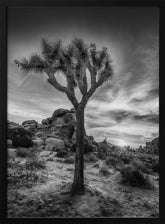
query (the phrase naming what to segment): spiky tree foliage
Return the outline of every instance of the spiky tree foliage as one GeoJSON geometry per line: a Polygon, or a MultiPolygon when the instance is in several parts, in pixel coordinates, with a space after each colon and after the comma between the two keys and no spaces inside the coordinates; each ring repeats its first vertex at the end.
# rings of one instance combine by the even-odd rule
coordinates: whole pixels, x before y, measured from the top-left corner
{"type": "Polygon", "coordinates": [[[84,110],[87,103],[89,99],[95,91],[96,89],[113,76],[113,72],[112,61],[106,47],[101,50],[97,50],[96,44],[92,43],[88,45],[81,39],[75,37],[69,45],[65,47],[62,45],[61,41],[58,41],[51,43],[44,39],[42,39],[41,44],[41,55],[37,54],[32,55],[29,60],[23,58],[21,61],[15,60],[15,64],[23,70],[30,72],[32,71],[36,73],[46,73],[48,77],[47,81],[56,89],[60,91],[65,93],[73,105],[75,109],[76,113],[77,124],[76,135],[77,144],[75,164],[75,168],[74,179],[71,194],[78,194],[84,192],[84,167],[83,169],[84,161],[83,157],[84,151],[84,110]],[[56,81],[56,71],[60,71],[62,75],[66,77],[67,82],[67,86],[63,86],[56,81]],[[77,86],[82,94],[82,98],[79,103],[75,95],[75,89],[77,86]],[[87,77],[86,74],[87,70],[89,71],[91,78],[91,87],[88,89],[87,77]]]}

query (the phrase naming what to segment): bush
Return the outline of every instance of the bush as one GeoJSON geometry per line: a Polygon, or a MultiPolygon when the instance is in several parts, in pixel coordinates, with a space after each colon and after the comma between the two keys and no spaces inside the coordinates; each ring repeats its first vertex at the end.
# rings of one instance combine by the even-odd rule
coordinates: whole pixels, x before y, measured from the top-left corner
{"type": "Polygon", "coordinates": [[[65,163],[70,164],[74,164],[75,160],[75,157],[69,157],[65,159],[64,162],[65,163]]]}
{"type": "Polygon", "coordinates": [[[67,156],[68,152],[66,150],[62,150],[57,152],[56,157],[63,158],[67,156]]]}
{"type": "Polygon", "coordinates": [[[16,147],[24,147],[28,148],[33,146],[33,141],[29,138],[25,136],[21,136],[19,137],[15,137],[13,140],[13,146],[16,147]]]}
{"type": "Polygon", "coordinates": [[[17,151],[17,156],[25,158],[23,157],[30,157],[31,155],[31,151],[27,148],[18,148],[17,151]]]}
{"type": "Polygon", "coordinates": [[[143,173],[136,167],[132,165],[127,165],[129,166],[126,166],[120,171],[122,176],[122,183],[126,183],[132,186],[142,187],[143,186],[147,186],[151,185],[149,183],[148,176],[145,177],[143,173]]]}
{"type": "Polygon", "coordinates": [[[108,176],[110,173],[107,166],[102,166],[99,171],[103,176],[108,176]]]}
{"type": "Polygon", "coordinates": [[[153,173],[154,172],[160,173],[159,172],[159,162],[154,162],[152,166],[153,173]]]}
{"type": "Polygon", "coordinates": [[[84,153],[89,153],[94,151],[94,146],[87,144],[85,144],[84,149],[84,153]]]}
{"type": "Polygon", "coordinates": [[[105,165],[111,166],[115,166],[119,163],[119,159],[115,157],[111,157],[109,155],[106,159],[105,163],[107,164],[105,165]]]}
{"type": "Polygon", "coordinates": [[[123,158],[121,158],[124,163],[125,164],[129,164],[130,162],[130,158],[128,156],[128,158],[124,156],[121,157],[123,158]]]}
{"type": "Polygon", "coordinates": [[[94,154],[89,154],[91,155],[87,156],[84,158],[85,162],[91,163],[90,162],[94,163],[98,161],[96,160],[98,160],[94,154]]]}
{"type": "Polygon", "coordinates": [[[15,189],[18,189],[24,187],[30,187],[30,188],[35,185],[39,182],[41,183],[45,183],[48,179],[48,175],[47,171],[41,170],[43,171],[36,170],[36,167],[40,167],[42,166],[40,162],[39,163],[33,162],[32,161],[30,158],[25,164],[26,165],[23,165],[19,163],[14,163],[11,168],[8,168],[8,182],[9,186],[15,189]],[[37,165],[35,164],[39,164],[39,166],[37,165]]]}
{"type": "Polygon", "coordinates": [[[135,160],[133,161],[132,162],[133,166],[134,166],[140,171],[144,173],[148,173],[147,174],[151,173],[151,169],[150,169],[144,164],[145,163],[139,160],[135,160]]]}
{"type": "Polygon", "coordinates": [[[37,169],[44,169],[46,166],[44,161],[41,160],[40,161],[36,155],[35,157],[31,158],[28,159],[25,164],[26,168],[31,169],[32,170],[36,168],[37,169]]]}
{"type": "Polygon", "coordinates": [[[99,151],[97,154],[97,158],[101,160],[105,160],[106,159],[106,155],[103,151],[99,151]]]}
{"type": "Polygon", "coordinates": [[[96,163],[92,166],[95,168],[99,168],[99,164],[97,163],[96,163]]]}
{"type": "Polygon", "coordinates": [[[123,168],[124,164],[123,160],[120,159],[122,158],[116,157],[111,157],[109,156],[107,157],[105,162],[107,166],[113,167],[117,170],[119,170],[119,171],[123,168]]]}
{"type": "Polygon", "coordinates": [[[33,137],[32,136],[32,133],[29,131],[21,127],[17,127],[15,128],[8,128],[7,133],[7,138],[13,140],[17,137],[19,138],[20,137],[25,136],[29,138],[33,137]]]}

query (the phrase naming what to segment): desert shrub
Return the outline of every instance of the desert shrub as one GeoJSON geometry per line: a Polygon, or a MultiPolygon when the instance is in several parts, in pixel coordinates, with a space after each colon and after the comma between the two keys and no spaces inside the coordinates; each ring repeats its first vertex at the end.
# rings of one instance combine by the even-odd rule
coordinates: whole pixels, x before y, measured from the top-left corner
{"type": "Polygon", "coordinates": [[[68,152],[66,150],[62,150],[57,152],[56,157],[63,158],[67,156],[68,152]]]}
{"type": "Polygon", "coordinates": [[[131,162],[129,157],[122,156],[122,158],[121,158],[124,163],[125,164],[129,164],[131,162]]]}
{"type": "Polygon", "coordinates": [[[7,138],[12,140],[16,138],[17,137],[25,136],[31,138],[32,136],[32,132],[29,131],[21,127],[17,127],[15,128],[8,128],[7,131],[7,138]]]}
{"type": "Polygon", "coordinates": [[[96,155],[92,154],[88,155],[84,158],[85,162],[91,163],[90,162],[94,163],[97,162],[98,158],[97,160],[96,155]]]}
{"type": "Polygon", "coordinates": [[[46,160],[48,161],[53,161],[55,160],[51,157],[46,160]]]}
{"type": "Polygon", "coordinates": [[[107,166],[102,166],[99,171],[103,176],[106,176],[110,174],[109,170],[107,166]]]}
{"type": "Polygon", "coordinates": [[[149,186],[150,184],[148,178],[148,176],[144,176],[144,174],[136,167],[132,165],[127,165],[129,166],[126,166],[120,171],[122,176],[122,183],[124,183],[129,184],[129,185],[138,187],[149,186]]]}
{"type": "Polygon", "coordinates": [[[93,166],[93,167],[98,168],[99,168],[99,164],[97,163],[96,162],[93,166]]]}
{"type": "Polygon", "coordinates": [[[89,153],[94,151],[94,147],[92,145],[86,144],[85,143],[84,149],[84,153],[89,153]]]}
{"type": "Polygon", "coordinates": [[[106,159],[105,163],[107,164],[105,165],[112,166],[116,166],[117,165],[119,161],[118,158],[108,156],[106,159]]]}
{"type": "Polygon", "coordinates": [[[107,159],[106,158],[106,155],[103,151],[99,150],[97,154],[97,158],[103,160],[107,159]]]}
{"type": "Polygon", "coordinates": [[[144,173],[148,173],[147,174],[151,173],[151,169],[148,168],[145,164],[145,163],[138,159],[132,161],[133,166],[134,166],[140,171],[144,173]]]}
{"type": "Polygon", "coordinates": [[[13,146],[16,147],[24,147],[28,148],[33,146],[33,141],[29,138],[25,136],[21,136],[19,137],[15,137],[13,140],[13,146]]]}
{"type": "Polygon", "coordinates": [[[28,158],[28,159],[25,164],[26,168],[29,169],[33,170],[34,169],[44,169],[46,166],[45,162],[39,159],[38,156],[34,156],[33,158],[28,158]]]}
{"type": "Polygon", "coordinates": [[[152,171],[155,172],[159,173],[159,161],[155,162],[152,164],[152,171]]]}
{"type": "Polygon", "coordinates": [[[107,157],[105,162],[107,166],[114,167],[115,169],[120,171],[123,167],[124,166],[124,162],[118,157],[113,157],[109,156],[107,157]]]}
{"type": "Polygon", "coordinates": [[[64,163],[70,164],[74,164],[75,161],[75,157],[67,157],[69,158],[65,158],[64,163]]]}
{"type": "Polygon", "coordinates": [[[31,155],[31,151],[27,148],[18,148],[17,151],[17,156],[20,157],[24,157],[22,158],[26,157],[30,157],[31,155]]]}

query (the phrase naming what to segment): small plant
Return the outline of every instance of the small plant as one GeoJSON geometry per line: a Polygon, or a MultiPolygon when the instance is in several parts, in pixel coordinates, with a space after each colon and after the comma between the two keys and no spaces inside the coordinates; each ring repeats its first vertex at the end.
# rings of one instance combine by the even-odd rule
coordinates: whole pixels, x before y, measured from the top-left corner
{"type": "Polygon", "coordinates": [[[120,171],[124,165],[124,163],[121,159],[116,157],[109,156],[107,157],[105,162],[107,166],[112,167],[116,168],[115,169],[120,171]]]}
{"type": "Polygon", "coordinates": [[[29,157],[31,156],[31,151],[27,148],[18,148],[17,151],[17,156],[20,157],[24,157],[22,158],[29,157]]]}
{"type": "Polygon", "coordinates": [[[136,167],[132,165],[127,165],[129,166],[126,166],[120,171],[122,176],[122,183],[124,183],[128,184],[132,186],[141,187],[148,186],[150,185],[149,181],[148,176],[144,176],[144,174],[136,167]]]}
{"type": "Polygon", "coordinates": [[[95,168],[99,168],[99,164],[97,163],[96,163],[92,166],[95,168]]]}
{"type": "Polygon", "coordinates": [[[64,163],[69,164],[74,164],[75,160],[75,157],[67,157],[69,158],[65,158],[64,163]]]}
{"type": "Polygon", "coordinates": [[[34,169],[44,169],[46,167],[45,162],[37,158],[39,157],[36,156],[32,158],[30,158],[28,159],[25,164],[26,168],[29,169],[33,170],[34,169]]]}
{"type": "Polygon", "coordinates": [[[90,154],[90,155],[85,157],[85,162],[92,163],[98,162],[96,161],[98,160],[94,154],[90,154]]]}
{"type": "Polygon", "coordinates": [[[69,153],[65,150],[60,150],[62,151],[58,151],[56,155],[56,157],[63,158],[67,156],[68,154],[69,153]]]}
{"type": "Polygon", "coordinates": [[[105,163],[107,164],[105,165],[112,166],[116,166],[118,164],[119,160],[119,159],[115,157],[110,157],[109,155],[106,159],[105,163]]]}
{"type": "Polygon", "coordinates": [[[152,166],[153,173],[154,172],[160,173],[159,172],[159,162],[154,162],[152,166]]]}
{"type": "Polygon", "coordinates": [[[129,164],[130,163],[130,159],[124,156],[121,157],[123,158],[121,158],[124,164],[129,164]]]}
{"type": "Polygon", "coordinates": [[[84,153],[89,153],[94,151],[94,147],[93,146],[89,144],[85,144],[84,149],[84,153]]]}
{"type": "Polygon", "coordinates": [[[139,170],[144,173],[148,173],[147,174],[151,173],[151,171],[144,163],[143,161],[142,163],[142,161],[138,159],[139,160],[133,160],[132,162],[133,166],[134,166],[139,170]]]}
{"type": "Polygon", "coordinates": [[[107,166],[102,166],[99,171],[103,176],[108,176],[110,173],[107,166]]]}

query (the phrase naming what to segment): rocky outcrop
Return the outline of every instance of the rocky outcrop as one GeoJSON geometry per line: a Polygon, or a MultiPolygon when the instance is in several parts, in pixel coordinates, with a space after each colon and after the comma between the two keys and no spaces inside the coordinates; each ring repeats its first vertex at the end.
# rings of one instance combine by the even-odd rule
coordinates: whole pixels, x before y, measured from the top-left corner
{"type": "Polygon", "coordinates": [[[37,128],[38,122],[37,122],[34,120],[26,120],[28,121],[24,121],[22,124],[23,127],[27,130],[33,131],[34,130],[37,128]]]}
{"type": "Polygon", "coordinates": [[[159,154],[159,138],[156,138],[154,139],[150,142],[146,142],[146,146],[144,147],[140,146],[137,150],[139,152],[144,153],[142,152],[146,153],[155,154],[159,154]]]}
{"type": "Polygon", "coordinates": [[[56,151],[63,150],[65,149],[65,145],[63,140],[62,139],[52,138],[47,138],[45,141],[45,146],[46,144],[45,148],[46,150],[51,151],[56,151]]]}
{"type": "Polygon", "coordinates": [[[31,141],[33,141],[33,145],[37,147],[39,147],[43,145],[44,145],[44,140],[40,138],[35,138],[35,139],[31,141]]]}
{"type": "Polygon", "coordinates": [[[146,142],[146,144],[145,149],[147,153],[159,154],[159,138],[156,138],[154,139],[150,142],[146,142]]]}
{"type": "MultiPolygon", "coordinates": [[[[28,120],[23,122],[21,127],[20,125],[13,122],[13,124],[11,121],[11,125],[17,128],[22,128],[23,132],[31,133],[31,135],[34,147],[41,148],[41,149],[58,151],[59,150],[64,150],[64,149],[68,150],[74,147],[76,150],[76,117],[75,110],[72,108],[71,110],[63,109],[59,109],[54,111],[51,117],[42,120],[41,124],[36,122],[35,120],[28,120]]],[[[86,133],[84,137],[85,145],[85,152],[88,152],[97,151],[97,145],[95,141],[94,140],[93,136],[87,136],[86,133]]],[[[10,141],[11,140],[13,139],[9,137],[10,141]]]]}

